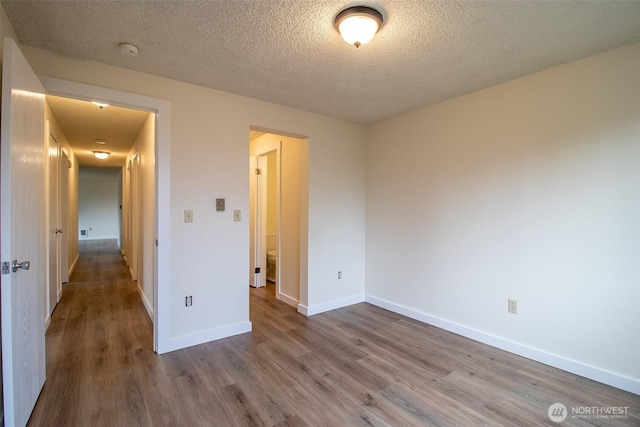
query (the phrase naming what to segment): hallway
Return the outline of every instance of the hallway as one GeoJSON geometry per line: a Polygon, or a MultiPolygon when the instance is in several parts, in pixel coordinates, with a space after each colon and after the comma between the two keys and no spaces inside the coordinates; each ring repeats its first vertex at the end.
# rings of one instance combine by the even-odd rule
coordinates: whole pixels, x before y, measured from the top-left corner
{"type": "Polygon", "coordinates": [[[28,425],[126,425],[142,415],[139,406],[145,404],[142,397],[150,386],[150,376],[158,364],[151,363],[156,357],[152,350],[152,323],[144,309],[136,289],[136,282],[132,282],[127,268],[118,249],[116,240],[80,241],[80,258],[68,284],[64,286],[64,293],[52,316],[52,321],[46,333],[47,379],[28,425]]]}
{"type": "MultiPolygon", "coordinates": [[[[612,406],[629,408],[626,418],[615,420],[616,425],[638,425],[640,415],[639,397],[500,350],[368,304],[358,304],[307,318],[273,296],[273,286],[250,290],[252,332],[157,356],[152,350],[152,325],[114,241],[83,241],[80,261],[55,311],[46,336],[47,380],[30,420],[29,426],[319,426],[375,425],[379,426],[470,425],[552,425],[547,412],[551,403],[560,402],[567,406],[612,406]]],[[[562,425],[611,425],[611,419],[567,419],[562,425]]]]}

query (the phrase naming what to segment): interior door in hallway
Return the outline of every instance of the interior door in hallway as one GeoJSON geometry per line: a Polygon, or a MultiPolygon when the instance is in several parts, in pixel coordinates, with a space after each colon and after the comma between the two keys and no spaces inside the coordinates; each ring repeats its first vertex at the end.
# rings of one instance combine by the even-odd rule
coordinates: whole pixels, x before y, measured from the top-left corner
{"type": "Polygon", "coordinates": [[[59,144],[53,135],[49,134],[48,163],[48,221],[48,263],[49,267],[48,294],[48,301],[46,315],[48,320],[58,301],[58,290],[62,283],[61,272],[61,238],[62,228],[60,218],[60,156],[61,150],[59,144]]]}
{"type": "Polygon", "coordinates": [[[13,40],[5,38],[3,55],[0,177],[0,199],[1,211],[0,222],[2,266],[1,295],[3,407],[5,426],[25,426],[45,381],[45,315],[44,292],[46,280],[46,225],[42,213],[46,212],[45,201],[45,175],[44,88],[13,40]]]}
{"type": "Polygon", "coordinates": [[[252,177],[250,181],[251,211],[250,216],[252,232],[250,234],[250,249],[251,253],[250,266],[250,285],[253,287],[262,287],[266,286],[266,202],[267,182],[266,178],[267,168],[267,160],[265,156],[252,156],[250,161],[252,177]]]}
{"type": "MultiPolygon", "coordinates": [[[[60,210],[60,218],[59,222],[61,231],[60,267],[61,271],[60,283],[67,283],[69,278],[69,239],[70,235],[69,218],[69,211],[68,207],[69,201],[69,176],[68,178],[70,163],[66,153],[62,151],[60,164],[60,210]]],[[[61,285],[58,289],[58,301],[61,293],[61,285]]]]}

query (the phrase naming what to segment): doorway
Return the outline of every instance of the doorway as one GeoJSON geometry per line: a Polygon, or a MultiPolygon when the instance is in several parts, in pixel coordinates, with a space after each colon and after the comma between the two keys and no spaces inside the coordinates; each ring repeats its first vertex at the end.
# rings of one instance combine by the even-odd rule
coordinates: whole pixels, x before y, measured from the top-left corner
{"type": "MultiPolygon", "coordinates": [[[[148,195],[152,207],[144,212],[145,220],[141,227],[145,235],[141,237],[151,249],[140,263],[138,274],[146,273],[151,290],[145,302],[145,306],[153,320],[154,337],[153,342],[154,351],[161,353],[173,350],[169,335],[168,320],[170,309],[169,299],[170,289],[170,268],[169,257],[170,240],[169,169],[170,133],[169,129],[170,117],[170,103],[164,100],[52,78],[42,77],[42,82],[48,95],[52,95],[86,101],[99,100],[107,104],[149,112],[155,120],[149,126],[153,132],[155,142],[151,150],[153,161],[149,163],[152,178],[150,186],[145,186],[143,192],[148,195]]],[[[128,222],[123,216],[123,225],[128,222]]],[[[126,195],[123,194],[123,200],[127,200],[126,195]]]]}
{"type": "Polygon", "coordinates": [[[308,142],[306,138],[294,137],[280,133],[251,130],[250,135],[250,257],[249,284],[253,287],[273,286],[275,298],[297,308],[300,302],[301,283],[303,279],[302,274],[307,252],[306,241],[306,219],[301,216],[308,211],[302,208],[302,204],[307,201],[308,177],[308,169],[304,160],[307,156],[308,142]]]}

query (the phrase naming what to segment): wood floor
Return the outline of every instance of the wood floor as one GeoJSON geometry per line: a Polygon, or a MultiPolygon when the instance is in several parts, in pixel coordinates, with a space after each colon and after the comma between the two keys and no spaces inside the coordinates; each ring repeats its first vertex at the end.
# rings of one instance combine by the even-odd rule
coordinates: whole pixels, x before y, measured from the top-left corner
{"type": "Polygon", "coordinates": [[[364,303],[307,318],[273,297],[273,286],[251,290],[251,317],[253,332],[158,356],[152,352],[152,324],[113,242],[82,242],[80,261],[54,314],[46,338],[47,360],[47,381],[28,425],[33,426],[395,426],[431,425],[454,426],[489,425],[520,426],[536,425],[640,425],[640,397],[502,351],[364,303]],[[568,418],[560,424],[551,421],[547,412],[551,403],[563,403],[570,413],[572,407],[628,407],[626,419],[593,418],[587,419],[568,418]]]}

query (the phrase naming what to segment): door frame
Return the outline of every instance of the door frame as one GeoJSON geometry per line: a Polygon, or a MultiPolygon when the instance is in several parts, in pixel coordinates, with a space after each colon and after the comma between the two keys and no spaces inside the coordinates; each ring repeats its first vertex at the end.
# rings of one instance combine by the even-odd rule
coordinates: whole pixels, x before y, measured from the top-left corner
{"type": "Polygon", "coordinates": [[[153,341],[153,348],[156,353],[161,354],[173,350],[170,335],[171,254],[170,191],[170,129],[171,105],[169,101],[137,94],[44,76],[39,76],[47,94],[88,101],[99,100],[113,105],[151,112],[156,115],[155,126],[155,233],[155,247],[154,262],[153,341]]]}

